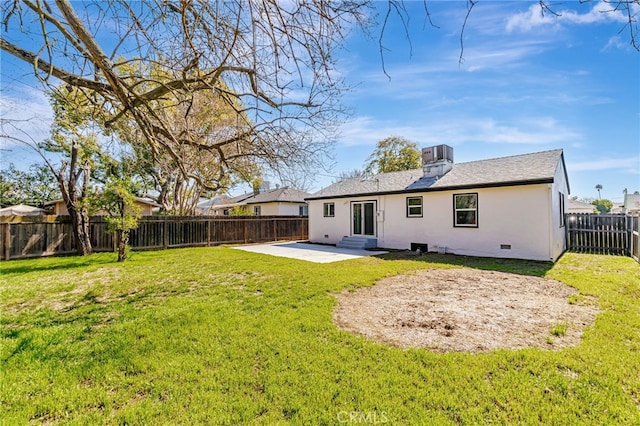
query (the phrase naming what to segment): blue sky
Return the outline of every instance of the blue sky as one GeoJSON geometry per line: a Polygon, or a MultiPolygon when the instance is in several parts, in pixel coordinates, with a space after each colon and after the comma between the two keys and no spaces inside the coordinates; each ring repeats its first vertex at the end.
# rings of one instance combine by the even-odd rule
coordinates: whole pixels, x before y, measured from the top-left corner
{"type": "MultiPolygon", "coordinates": [[[[373,29],[371,39],[355,31],[346,42],[336,70],[353,88],[344,96],[344,102],[351,111],[351,118],[344,125],[334,151],[335,163],[332,170],[318,175],[311,190],[316,190],[333,182],[340,171],[361,168],[378,141],[392,135],[405,137],[424,147],[445,143],[453,146],[455,162],[463,162],[560,148],[564,150],[572,196],[597,198],[596,183],[603,186],[602,197],[621,203],[624,189],[640,192],[640,54],[630,44],[629,32],[621,15],[602,12],[604,5],[597,1],[581,4],[575,1],[557,3],[554,10],[561,16],[541,15],[538,2],[478,1],[465,28],[463,61],[459,64],[461,27],[466,13],[466,2],[427,2],[435,29],[425,19],[423,2],[405,2],[409,19],[409,40],[397,18],[392,17],[383,37],[385,75],[383,71],[377,30],[373,29]]],[[[29,69],[2,54],[0,112],[6,117],[24,117],[26,113],[40,118],[28,124],[32,136],[47,135],[46,121],[50,114],[46,100],[39,91],[37,81],[28,77],[29,69]]],[[[10,162],[20,163],[26,152],[18,147],[5,147],[1,153],[3,166],[10,162]]],[[[378,12],[386,12],[387,2],[380,2],[378,12]]]]}
{"type": "Polygon", "coordinates": [[[462,162],[560,148],[564,149],[572,196],[597,198],[596,183],[603,186],[602,197],[621,203],[624,187],[632,192],[640,189],[640,54],[630,45],[624,22],[613,15],[600,13],[601,4],[597,2],[581,5],[576,2],[559,3],[554,10],[562,16],[541,18],[539,2],[479,2],[474,7],[465,30],[463,62],[459,64],[461,27],[466,11],[465,2],[428,2],[429,9],[435,28],[425,21],[422,2],[408,2],[410,45],[398,19],[386,31],[383,39],[385,67],[390,80],[382,71],[378,40],[355,36],[350,39],[340,64],[340,71],[355,88],[344,99],[354,114],[344,127],[336,150],[337,170],[360,168],[379,140],[392,135],[404,136],[424,147],[444,143],[453,146],[455,162],[462,162]]]}

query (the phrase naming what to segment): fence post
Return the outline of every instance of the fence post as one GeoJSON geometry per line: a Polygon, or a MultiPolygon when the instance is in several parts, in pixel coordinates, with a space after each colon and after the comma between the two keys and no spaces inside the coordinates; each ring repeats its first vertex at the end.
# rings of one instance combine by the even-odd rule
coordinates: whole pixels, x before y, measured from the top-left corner
{"type": "Polygon", "coordinates": [[[277,242],[278,241],[277,230],[277,219],[274,218],[273,221],[273,240],[277,242]]]}
{"type": "Polygon", "coordinates": [[[167,249],[168,247],[168,225],[167,216],[165,215],[163,219],[164,222],[163,227],[163,243],[164,249],[167,249]]]}
{"type": "Polygon", "coordinates": [[[244,236],[243,234],[244,239],[244,243],[247,244],[248,240],[247,241],[248,227],[248,223],[247,219],[243,219],[244,225],[244,236]]]}
{"type": "Polygon", "coordinates": [[[0,223],[2,238],[2,244],[3,249],[2,252],[2,260],[10,260],[11,246],[10,248],[11,242],[10,223],[0,223]]]}

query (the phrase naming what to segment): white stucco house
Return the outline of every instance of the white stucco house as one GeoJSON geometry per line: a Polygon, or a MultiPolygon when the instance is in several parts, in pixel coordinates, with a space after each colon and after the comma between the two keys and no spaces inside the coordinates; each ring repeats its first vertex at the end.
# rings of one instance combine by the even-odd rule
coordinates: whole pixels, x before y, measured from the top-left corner
{"type": "MultiPolygon", "coordinates": [[[[158,209],[161,205],[149,199],[138,197],[137,196],[135,202],[138,207],[140,211],[140,216],[152,216],[154,209],[158,209]]],[[[45,203],[44,206],[51,211],[53,215],[65,216],[69,215],[69,213],[65,201],[61,199],[57,200],[51,201],[45,203]]],[[[94,214],[97,216],[104,216],[108,214],[103,211],[99,211],[94,214]]]]}
{"type": "Polygon", "coordinates": [[[567,207],[568,205],[567,212],[570,213],[592,213],[596,212],[596,208],[593,204],[569,199],[567,207]]]}
{"type": "Polygon", "coordinates": [[[311,242],[351,246],[356,245],[394,249],[406,249],[486,257],[516,258],[546,261],[555,261],[566,249],[564,215],[570,189],[562,149],[457,164],[453,164],[453,149],[445,145],[423,149],[423,168],[344,180],[329,186],[306,198],[309,204],[309,238],[311,242]]]}
{"type": "Polygon", "coordinates": [[[10,206],[0,209],[0,216],[37,216],[47,214],[46,210],[37,207],[21,204],[10,206]]]}
{"type": "Polygon", "coordinates": [[[636,193],[630,194],[625,192],[625,195],[622,212],[630,214],[636,214],[640,213],[640,194],[636,193]]]}
{"type": "Polygon", "coordinates": [[[196,208],[197,214],[210,216],[219,215],[229,215],[230,211],[233,207],[241,204],[245,200],[255,194],[252,193],[248,193],[233,197],[225,195],[220,195],[210,199],[206,199],[198,203],[196,208]]]}
{"type": "Polygon", "coordinates": [[[304,198],[310,195],[309,193],[288,187],[279,187],[272,189],[267,189],[262,192],[255,194],[246,194],[228,199],[228,201],[210,205],[207,210],[209,215],[230,215],[234,207],[242,207],[248,210],[252,214],[258,216],[308,216],[308,205],[304,198]]]}
{"type": "Polygon", "coordinates": [[[243,202],[251,212],[257,216],[286,216],[290,215],[297,216],[306,216],[308,213],[308,206],[305,197],[311,195],[307,193],[293,188],[286,187],[283,187],[263,192],[247,199],[243,202]]]}

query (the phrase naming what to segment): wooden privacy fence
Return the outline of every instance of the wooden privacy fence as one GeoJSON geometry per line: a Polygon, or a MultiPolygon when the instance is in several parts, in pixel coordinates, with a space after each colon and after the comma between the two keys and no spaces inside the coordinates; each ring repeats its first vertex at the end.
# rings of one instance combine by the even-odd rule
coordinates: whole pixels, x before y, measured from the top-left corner
{"type": "MultiPolygon", "coordinates": [[[[248,217],[190,216],[186,217],[166,216],[145,216],[139,220],[137,229],[131,230],[130,245],[133,250],[154,250],[181,247],[210,246],[228,243],[254,243],[284,240],[308,240],[308,218],[296,216],[256,216],[248,217]]],[[[1,260],[68,254],[74,254],[76,249],[72,234],[72,226],[68,216],[23,219],[0,223],[0,256],[1,260]]],[[[91,243],[95,252],[113,251],[115,246],[114,235],[108,231],[108,226],[103,217],[93,217],[90,221],[91,243]]]]}
{"type": "Polygon", "coordinates": [[[628,255],[639,261],[639,237],[638,232],[640,217],[636,215],[577,213],[570,213],[565,215],[567,250],[571,251],[601,254],[628,255]]]}

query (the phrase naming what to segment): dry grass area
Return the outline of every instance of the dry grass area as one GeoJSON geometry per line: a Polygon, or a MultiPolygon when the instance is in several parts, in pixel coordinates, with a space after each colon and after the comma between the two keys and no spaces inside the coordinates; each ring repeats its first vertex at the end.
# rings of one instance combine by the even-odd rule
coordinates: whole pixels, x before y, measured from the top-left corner
{"type": "Polygon", "coordinates": [[[578,345],[584,327],[593,323],[598,312],[594,302],[578,295],[576,290],[560,282],[532,276],[467,268],[422,270],[410,274],[384,278],[374,286],[336,295],[339,301],[333,313],[335,323],[341,328],[381,342],[401,347],[421,347],[440,352],[484,352],[500,349],[515,349],[530,348],[557,349],[578,345]]]}

